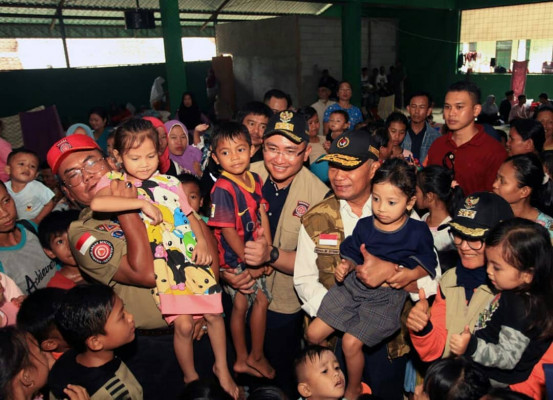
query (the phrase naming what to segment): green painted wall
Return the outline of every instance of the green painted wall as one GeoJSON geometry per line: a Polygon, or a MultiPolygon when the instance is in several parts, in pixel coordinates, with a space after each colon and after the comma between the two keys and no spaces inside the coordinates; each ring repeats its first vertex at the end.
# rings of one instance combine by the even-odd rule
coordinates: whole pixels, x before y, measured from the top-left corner
{"type": "MultiPolygon", "coordinates": [[[[99,68],[31,70],[0,72],[0,86],[2,90],[2,95],[0,99],[0,117],[8,116],[41,105],[56,105],[63,125],[67,125],[77,122],[87,122],[87,114],[89,109],[95,106],[103,106],[107,107],[111,104],[125,104],[130,101],[137,109],[142,105],[149,106],[149,100],[152,83],[157,76],[166,76],[165,69],[165,64],[150,64],[152,65],[99,68]]],[[[185,63],[185,71],[188,83],[188,89],[194,94],[201,108],[205,109],[207,102],[205,86],[205,78],[211,61],[185,63]]]]}
{"type": "MultiPolygon", "coordinates": [[[[482,100],[483,102],[488,95],[493,94],[496,96],[496,102],[499,103],[499,100],[503,98],[506,91],[510,89],[511,75],[509,74],[475,74],[471,76],[471,80],[477,84],[480,88],[482,93],[482,100]]],[[[528,75],[527,78],[525,93],[528,99],[533,99],[537,101],[537,99],[540,93],[545,92],[551,97],[553,96],[553,75],[528,75]]]]}
{"type": "MultiPolygon", "coordinates": [[[[458,11],[428,9],[424,10],[374,7],[364,5],[363,10],[363,17],[372,18],[394,18],[398,20],[399,27],[398,36],[398,55],[407,73],[405,88],[406,95],[417,90],[427,90],[434,98],[436,105],[441,106],[448,86],[455,81],[466,79],[466,75],[456,74],[457,43],[459,32],[459,15],[458,11]]],[[[495,94],[497,98],[503,97],[503,93],[510,88],[511,74],[475,74],[470,78],[481,87],[483,99],[489,94],[495,94]]],[[[544,91],[553,97],[553,75],[529,75],[527,79],[526,92],[529,98],[537,98],[538,94],[544,91]]],[[[485,6],[499,6],[520,4],[520,1],[510,0],[490,0],[485,2],[485,6]]],[[[484,7],[482,0],[468,0],[459,3],[463,9],[478,8],[484,7]]],[[[325,12],[325,16],[341,16],[341,6],[334,6],[325,12]]]]}

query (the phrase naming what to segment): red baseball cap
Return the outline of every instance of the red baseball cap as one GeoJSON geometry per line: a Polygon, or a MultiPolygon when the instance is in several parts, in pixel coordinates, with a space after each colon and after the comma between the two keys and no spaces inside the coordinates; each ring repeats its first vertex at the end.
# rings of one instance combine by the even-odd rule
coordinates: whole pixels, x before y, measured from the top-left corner
{"type": "Polygon", "coordinates": [[[97,149],[101,151],[100,147],[98,145],[93,139],[86,135],[76,134],[78,135],[72,135],[64,138],[55,143],[50,149],[47,154],[47,161],[54,174],[58,174],[58,169],[61,163],[66,156],[76,151],[97,149]]]}

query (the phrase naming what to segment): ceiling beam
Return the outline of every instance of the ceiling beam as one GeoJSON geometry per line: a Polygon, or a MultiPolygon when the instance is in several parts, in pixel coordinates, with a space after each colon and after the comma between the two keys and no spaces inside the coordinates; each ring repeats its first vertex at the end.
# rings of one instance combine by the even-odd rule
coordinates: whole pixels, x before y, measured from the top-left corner
{"type": "MultiPolygon", "coordinates": [[[[103,7],[79,6],[69,4],[64,6],[64,10],[83,11],[95,11],[102,12],[100,11],[122,12],[127,11],[129,7],[119,7],[107,6],[103,7]]],[[[13,8],[50,9],[55,10],[58,6],[54,4],[37,4],[25,2],[0,2],[0,8],[5,7],[13,8]]],[[[265,16],[269,17],[290,15],[285,13],[254,12],[227,11],[222,10],[218,12],[218,14],[227,15],[237,15],[260,16],[265,16]]],[[[206,10],[180,9],[179,14],[207,14],[211,15],[215,12],[212,10],[206,10]]],[[[160,9],[151,9],[141,8],[144,9],[156,12],[160,12],[160,9]]]]}
{"type": "Polygon", "coordinates": [[[217,17],[224,7],[228,4],[230,0],[223,0],[223,1],[219,6],[204,23],[200,29],[201,30],[205,29],[209,22],[213,21],[214,22],[216,21],[217,17]]]}
{"type": "MultiPolygon", "coordinates": [[[[64,15],[63,18],[65,20],[73,20],[110,21],[119,21],[124,22],[124,19],[121,17],[109,16],[110,17],[92,16],[79,16],[75,15],[71,16],[64,15]]],[[[49,14],[26,14],[4,13],[0,13],[0,18],[10,18],[19,19],[24,18],[51,19],[53,15],[49,14]]],[[[206,21],[202,18],[200,19],[186,18],[180,18],[180,22],[193,22],[202,23],[206,21]]],[[[243,22],[243,19],[223,19],[219,22],[243,22]]],[[[161,21],[161,18],[156,18],[156,21],[161,21]]]]}

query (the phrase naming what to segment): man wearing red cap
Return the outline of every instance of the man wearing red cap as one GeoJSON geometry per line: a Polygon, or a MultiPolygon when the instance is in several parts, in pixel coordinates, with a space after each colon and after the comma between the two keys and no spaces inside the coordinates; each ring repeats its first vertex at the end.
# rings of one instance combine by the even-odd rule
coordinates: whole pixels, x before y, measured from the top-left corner
{"type": "MultiPolygon", "coordinates": [[[[136,326],[136,340],[121,356],[144,388],[144,398],[175,398],[184,385],[183,377],[173,352],[173,335],[152,298],[151,290],[155,285],[153,258],[144,224],[137,212],[122,213],[117,216],[93,213],[88,207],[95,193],[95,188],[101,177],[112,168],[95,142],[86,135],[73,135],[56,142],[47,153],[47,160],[53,172],[59,176],[63,190],[67,197],[85,207],[81,213],[80,218],[71,225],[68,234],[72,251],[81,270],[89,277],[98,282],[112,286],[114,290],[123,300],[128,311],[133,314],[136,326]]],[[[131,198],[137,197],[136,189],[132,184],[122,181],[111,181],[112,195],[131,198]]],[[[201,323],[196,326],[200,331],[201,323]]]]}

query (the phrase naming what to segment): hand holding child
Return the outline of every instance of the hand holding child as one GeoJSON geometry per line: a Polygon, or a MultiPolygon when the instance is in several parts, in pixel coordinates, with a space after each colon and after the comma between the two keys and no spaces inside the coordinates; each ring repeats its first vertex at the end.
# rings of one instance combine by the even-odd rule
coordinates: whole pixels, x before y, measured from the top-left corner
{"type": "Polygon", "coordinates": [[[335,278],[337,282],[343,282],[345,278],[354,268],[354,266],[352,262],[348,260],[342,259],[339,265],[336,267],[335,272],[335,278]]]}
{"type": "Polygon", "coordinates": [[[390,286],[395,289],[400,289],[404,287],[413,281],[417,279],[415,271],[410,269],[401,267],[402,266],[397,265],[395,269],[396,273],[386,281],[390,286]]]}
{"type": "Polygon", "coordinates": [[[466,325],[463,331],[459,334],[452,334],[450,341],[450,348],[452,353],[458,355],[462,355],[466,352],[471,336],[470,330],[468,325],[466,325]]]}

